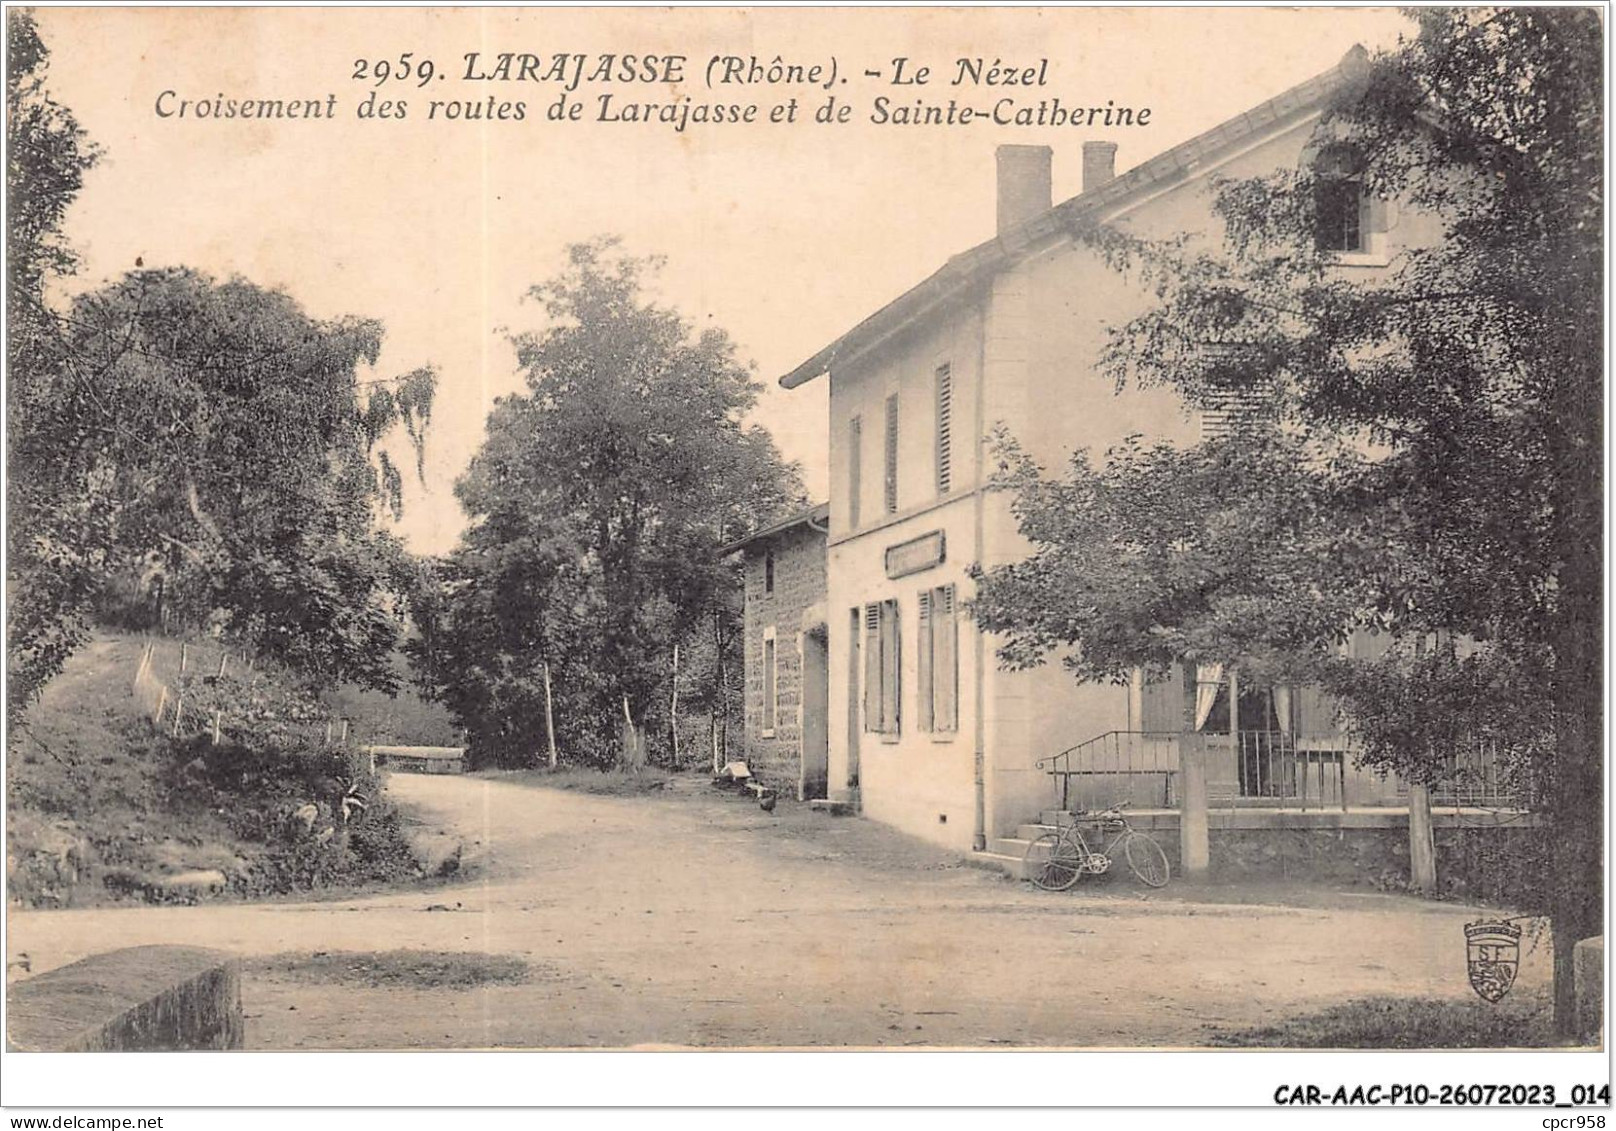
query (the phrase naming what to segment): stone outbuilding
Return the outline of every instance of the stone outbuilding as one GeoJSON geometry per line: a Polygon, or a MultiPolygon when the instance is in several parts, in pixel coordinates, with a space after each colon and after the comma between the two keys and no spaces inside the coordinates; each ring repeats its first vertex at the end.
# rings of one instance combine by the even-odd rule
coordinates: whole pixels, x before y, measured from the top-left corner
{"type": "Polygon", "coordinates": [[[824,798],[827,790],[829,685],[826,609],[826,563],[829,505],[821,504],[764,527],[747,538],[723,547],[721,554],[741,553],[744,561],[744,759],[757,782],[800,800],[824,798]]]}

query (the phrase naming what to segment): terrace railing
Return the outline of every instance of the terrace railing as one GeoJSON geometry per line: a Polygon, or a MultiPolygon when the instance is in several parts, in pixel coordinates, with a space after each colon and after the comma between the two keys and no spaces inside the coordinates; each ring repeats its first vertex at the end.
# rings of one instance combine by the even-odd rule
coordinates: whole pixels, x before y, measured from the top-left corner
{"type": "MultiPolygon", "coordinates": [[[[1406,803],[1407,787],[1398,778],[1355,766],[1356,749],[1350,738],[1339,733],[1319,734],[1244,729],[1233,742],[1228,734],[1205,734],[1209,809],[1264,808],[1291,810],[1345,810],[1349,805],[1396,806],[1406,803]]],[[[1103,808],[1125,801],[1138,808],[1178,808],[1181,802],[1179,732],[1117,730],[1105,732],[1038,762],[1036,767],[1054,777],[1060,809],[1068,811],[1103,808]]],[[[1477,741],[1455,740],[1440,780],[1429,789],[1433,805],[1504,808],[1530,808],[1531,787],[1498,747],[1477,741]]]]}
{"type": "Polygon", "coordinates": [[[1430,789],[1432,803],[1439,805],[1485,808],[1530,808],[1534,800],[1535,784],[1525,770],[1526,759],[1512,759],[1500,744],[1483,740],[1457,740],[1447,753],[1441,778],[1430,789]]]}
{"type": "Polygon", "coordinates": [[[1037,767],[1055,778],[1061,810],[1104,808],[1125,801],[1139,808],[1173,808],[1177,805],[1178,732],[1116,730],[1099,735],[1037,762],[1037,767]]]}
{"type": "Polygon", "coordinates": [[[1225,735],[1209,736],[1209,806],[1216,808],[1261,807],[1303,810],[1348,807],[1347,766],[1350,756],[1344,742],[1331,736],[1297,735],[1283,731],[1241,730],[1236,745],[1225,735]]]}

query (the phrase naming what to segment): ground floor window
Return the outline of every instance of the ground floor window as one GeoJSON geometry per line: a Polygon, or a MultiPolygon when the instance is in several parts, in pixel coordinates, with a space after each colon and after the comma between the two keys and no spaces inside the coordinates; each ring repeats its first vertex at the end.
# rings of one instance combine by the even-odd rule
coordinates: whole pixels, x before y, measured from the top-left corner
{"type": "Polygon", "coordinates": [[[900,733],[900,646],[898,604],[896,600],[886,600],[866,605],[864,609],[865,664],[864,681],[864,730],[893,736],[900,733]]]}
{"type": "Polygon", "coordinates": [[[955,586],[947,585],[922,591],[919,596],[918,659],[919,726],[923,732],[952,733],[958,730],[958,641],[955,586]]]}

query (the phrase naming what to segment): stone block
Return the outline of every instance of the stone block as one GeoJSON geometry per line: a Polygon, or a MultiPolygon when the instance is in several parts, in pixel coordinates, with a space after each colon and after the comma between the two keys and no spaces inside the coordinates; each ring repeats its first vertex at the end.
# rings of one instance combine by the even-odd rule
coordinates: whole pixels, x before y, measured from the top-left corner
{"type": "Polygon", "coordinates": [[[162,1051],[241,1048],[244,1028],[238,965],[229,954],[202,948],[158,945],[129,948],[98,954],[9,986],[7,1045],[14,1051],[162,1051]]]}

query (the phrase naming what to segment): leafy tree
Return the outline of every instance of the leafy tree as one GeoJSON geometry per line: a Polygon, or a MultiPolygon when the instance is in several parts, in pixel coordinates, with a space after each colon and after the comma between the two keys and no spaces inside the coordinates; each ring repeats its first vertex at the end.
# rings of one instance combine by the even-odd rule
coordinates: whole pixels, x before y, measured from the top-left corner
{"type": "Polygon", "coordinates": [[[61,232],[63,216],[98,154],[69,112],[45,90],[47,52],[27,11],[8,12],[8,502],[8,708],[24,707],[88,636],[91,620],[119,591],[161,584],[168,611],[192,625],[220,626],[313,678],[391,684],[384,658],[397,633],[396,594],[409,572],[398,542],[372,530],[376,510],[400,507],[402,476],[378,442],[401,422],[419,454],[436,380],[430,368],[360,388],[357,367],[377,360],[381,325],[363,320],[315,321],[286,296],[237,279],[221,284],[190,270],[138,270],[61,308],[46,293],[76,265],[61,232]]]}
{"type": "MultiPolygon", "coordinates": [[[[7,337],[8,439],[14,448],[30,404],[45,394],[61,357],[55,321],[45,304],[45,287],[75,270],[76,260],[60,233],[63,216],[99,155],[69,110],[53,100],[45,86],[48,56],[30,11],[18,9],[7,11],[7,337]]],[[[60,665],[83,629],[70,619],[62,624],[51,610],[76,606],[85,599],[76,570],[54,570],[48,560],[34,570],[34,591],[26,596],[12,587],[9,616],[12,644],[25,639],[34,653],[30,665],[46,672],[60,665]]],[[[64,539],[43,529],[46,522],[66,533],[77,527],[80,546],[90,546],[100,531],[88,513],[41,514],[33,532],[55,546],[65,546],[64,539]]],[[[35,546],[29,538],[21,537],[15,501],[7,541],[14,572],[35,546]]],[[[31,696],[38,679],[21,678],[16,664],[12,665],[11,699],[15,703],[31,696]]]]}
{"type": "Polygon", "coordinates": [[[377,359],[381,325],[366,320],[315,321],[287,296],[237,279],[222,284],[189,269],[142,270],[78,299],[54,323],[57,367],[11,408],[12,703],[22,702],[55,672],[119,582],[135,579],[142,593],[159,578],[168,619],[195,627],[216,626],[314,679],[389,687],[396,681],[385,660],[399,633],[398,600],[410,576],[399,542],[374,528],[380,510],[398,511],[402,475],[378,442],[401,421],[419,446],[429,414],[436,375],[428,368],[361,388],[357,370],[377,359]]]}
{"type": "Polygon", "coordinates": [[[32,361],[32,355],[20,347],[35,344],[50,320],[43,310],[43,289],[50,279],[71,274],[77,259],[60,235],[63,216],[82,186],[84,176],[97,160],[100,152],[88,140],[70,110],[55,101],[44,87],[49,58],[29,9],[14,9],[7,12],[8,298],[11,324],[13,382],[20,378],[15,366],[32,361]]]}
{"type": "Polygon", "coordinates": [[[500,400],[490,417],[486,441],[456,490],[472,525],[448,563],[437,606],[417,618],[430,623],[437,654],[421,656],[430,683],[468,729],[476,758],[508,764],[532,763],[544,743],[542,675],[548,663],[564,753],[571,759],[605,763],[625,722],[640,732],[653,721],[664,736],[676,725],[667,713],[673,649],[731,611],[734,574],[715,554],[720,544],[801,498],[795,470],[783,464],[766,430],[743,423],[759,388],[725,333],[712,328],[697,334],[677,312],[645,298],[641,290],[658,262],[624,255],[610,239],[571,246],[567,270],[529,292],[547,312],[548,328],[513,338],[529,391],[500,400]]]}
{"type": "Polygon", "coordinates": [[[1602,214],[1601,23],[1585,8],[1417,9],[1417,34],[1394,50],[1361,65],[1322,118],[1317,145],[1334,160],[1219,187],[1215,206],[1228,231],[1221,249],[1180,241],[1155,245],[1096,230],[1093,243],[1153,291],[1154,307],[1113,332],[1103,367],[1120,383],[1171,385],[1202,406],[1236,397],[1253,408],[1253,425],[1232,441],[1185,452],[1128,446],[1096,472],[1081,458],[1062,481],[1047,484],[1011,447],[1005,454],[1035,557],[983,579],[981,623],[1011,636],[1008,661],[1029,664],[1056,645],[1077,645],[1076,670],[1091,677],[1166,658],[1249,660],[1260,672],[1317,678],[1344,701],[1370,763],[1430,781],[1456,736],[1480,735],[1498,743],[1541,788],[1553,826],[1556,1022],[1564,1033],[1572,1023],[1571,945],[1602,924],[1601,627],[1602,214]],[[1318,203],[1345,174],[1376,200],[1437,222],[1437,239],[1404,249],[1385,272],[1348,277],[1314,238],[1318,203]],[[1375,628],[1396,643],[1378,660],[1342,661],[1330,645],[1356,628],[1375,628]]]}

